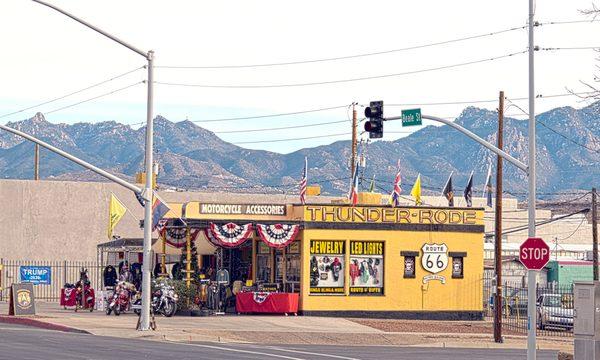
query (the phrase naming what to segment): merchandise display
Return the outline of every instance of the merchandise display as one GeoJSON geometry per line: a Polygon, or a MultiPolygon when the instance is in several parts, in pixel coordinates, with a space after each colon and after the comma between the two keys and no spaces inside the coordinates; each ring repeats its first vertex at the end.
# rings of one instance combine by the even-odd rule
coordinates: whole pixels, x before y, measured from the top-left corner
{"type": "Polygon", "coordinates": [[[344,295],[344,272],[345,241],[321,240],[313,240],[311,244],[310,271],[310,294],[335,294],[344,295]]]}
{"type": "Polygon", "coordinates": [[[351,279],[350,290],[350,295],[383,295],[383,269],[384,243],[375,241],[351,241],[350,246],[350,275],[351,279]]]}

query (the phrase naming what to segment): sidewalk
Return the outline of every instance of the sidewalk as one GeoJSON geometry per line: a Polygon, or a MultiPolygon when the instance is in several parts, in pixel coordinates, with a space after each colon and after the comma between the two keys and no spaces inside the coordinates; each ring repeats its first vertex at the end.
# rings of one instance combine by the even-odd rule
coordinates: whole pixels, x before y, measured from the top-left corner
{"type": "MultiPolygon", "coordinates": [[[[396,322],[394,328],[401,328],[402,332],[386,330],[367,319],[351,319],[305,316],[277,316],[235,315],[199,317],[175,316],[171,318],[156,317],[157,331],[140,332],[135,330],[138,318],[135,314],[129,313],[118,316],[108,316],[103,312],[65,310],[56,303],[37,302],[36,306],[37,314],[34,319],[50,324],[77,329],[96,335],[130,338],[140,338],[160,341],[193,342],[207,341],[212,342],[230,342],[276,344],[364,345],[390,345],[444,347],[490,348],[526,348],[526,336],[506,335],[504,344],[494,344],[491,333],[477,333],[485,330],[489,324],[482,322],[434,322],[391,320],[383,320],[396,322]],[[465,331],[468,327],[472,331],[465,331]]],[[[538,338],[538,348],[543,349],[553,349],[569,353],[573,353],[573,338],[538,338]]],[[[8,313],[8,303],[0,303],[0,314],[4,315],[8,313]]]]}

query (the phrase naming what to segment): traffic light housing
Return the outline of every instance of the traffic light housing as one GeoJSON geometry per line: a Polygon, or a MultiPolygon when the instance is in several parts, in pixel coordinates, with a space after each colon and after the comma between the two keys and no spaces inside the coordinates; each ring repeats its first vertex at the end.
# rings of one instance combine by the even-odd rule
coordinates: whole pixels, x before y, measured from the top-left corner
{"type": "Polygon", "coordinates": [[[369,107],[365,108],[365,117],[369,119],[369,120],[365,122],[365,126],[364,127],[365,131],[369,133],[369,138],[383,138],[383,101],[371,101],[369,107]]]}

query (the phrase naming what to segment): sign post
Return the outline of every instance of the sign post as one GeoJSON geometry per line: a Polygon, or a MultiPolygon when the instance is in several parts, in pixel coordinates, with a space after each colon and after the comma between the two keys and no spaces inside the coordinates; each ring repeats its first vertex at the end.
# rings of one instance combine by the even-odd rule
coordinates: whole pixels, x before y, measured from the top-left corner
{"type": "MultiPolygon", "coordinates": [[[[520,245],[519,259],[528,270],[528,304],[527,308],[528,322],[528,341],[532,339],[535,343],[535,337],[537,321],[536,317],[537,315],[536,302],[537,294],[535,294],[536,290],[537,276],[536,272],[542,269],[548,263],[550,256],[550,249],[543,239],[534,237],[530,237],[520,245]]],[[[528,351],[531,347],[533,355],[528,356],[530,360],[535,360],[535,347],[528,342],[528,351]]]]}

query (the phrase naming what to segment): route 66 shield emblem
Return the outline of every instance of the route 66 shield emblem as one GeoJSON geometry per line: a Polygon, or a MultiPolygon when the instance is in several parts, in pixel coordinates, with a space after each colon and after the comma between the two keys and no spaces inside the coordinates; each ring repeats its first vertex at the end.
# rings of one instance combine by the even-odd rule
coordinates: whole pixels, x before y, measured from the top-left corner
{"type": "Polygon", "coordinates": [[[423,268],[430,273],[435,274],[442,271],[447,268],[448,264],[448,257],[447,253],[448,249],[446,244],[424,244],[422,248],[422,255],[421,260],[423,268]]]}

